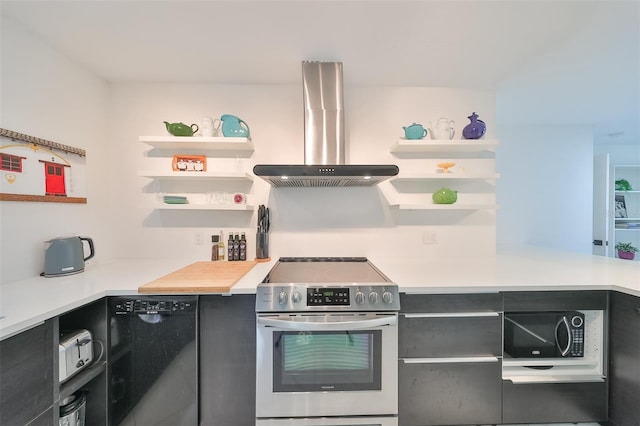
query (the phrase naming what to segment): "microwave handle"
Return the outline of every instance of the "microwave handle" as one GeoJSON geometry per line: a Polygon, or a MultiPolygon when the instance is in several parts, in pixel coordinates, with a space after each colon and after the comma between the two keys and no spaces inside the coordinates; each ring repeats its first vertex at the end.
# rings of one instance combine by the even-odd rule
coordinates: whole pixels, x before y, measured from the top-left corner
{"type": "Polygon", "coordinates": [[[557,323],[555,331],[556,335],[556,345],[561,352],[561,356],[564,357],[568,354],[573,343],[573,340],[569,323],[566,315],[563,315],[561,319],[557,323]],[[561,325],[564,325],[564,329],[566,330],[568,338],[567,347],[563,349],[559,346],[558,332],[561,325]]]}

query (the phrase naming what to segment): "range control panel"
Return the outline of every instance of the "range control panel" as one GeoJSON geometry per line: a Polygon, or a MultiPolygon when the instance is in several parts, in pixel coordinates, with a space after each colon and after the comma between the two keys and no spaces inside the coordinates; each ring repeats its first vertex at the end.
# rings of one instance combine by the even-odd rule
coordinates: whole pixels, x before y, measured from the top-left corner
{"type": "Polygon", "coordinates": [[[326,288],[307,288],[307,306],[348,306],[350,303],[350,288],[336,288],[328,287],[326,288]]]}
{"type": "Polygon", "coordinates": [[[256,290],[256,312],[289,312],[312,311],[400,311],[400,305],[398,287],[394,285],[383,284],[377,285],[357,285],[341,286],[329,285],[325,286],[319,285],[271,284],[269,285],[259,285],[256,290]]]}

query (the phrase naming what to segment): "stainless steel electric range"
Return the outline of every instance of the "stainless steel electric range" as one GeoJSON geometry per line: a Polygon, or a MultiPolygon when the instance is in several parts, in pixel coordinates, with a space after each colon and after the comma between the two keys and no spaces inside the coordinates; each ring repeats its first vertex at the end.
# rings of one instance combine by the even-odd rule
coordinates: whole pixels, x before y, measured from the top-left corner
{"type": "Polygon", "coordinates": [[[257,323],[257,364],[256,425],[397,425],[397,350],[398,340],[397,317],[400,306],[398,288],[365,257],[287,257],[279,259],[264,280],[258,285],[256,301],[257,323]]]}

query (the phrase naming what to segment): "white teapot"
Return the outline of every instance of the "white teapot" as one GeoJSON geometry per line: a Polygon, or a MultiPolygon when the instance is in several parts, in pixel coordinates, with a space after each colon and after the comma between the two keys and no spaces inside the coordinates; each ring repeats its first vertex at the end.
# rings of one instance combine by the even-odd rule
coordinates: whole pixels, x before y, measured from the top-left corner
{"type": "Polygon", "coordinates": [[[438,119],[434,127],[430,122],[430,131],[432,139],[452,139],[455,133],[455,128],[454,130],[455,123],[454,121],[444,117],[438,119]]]}

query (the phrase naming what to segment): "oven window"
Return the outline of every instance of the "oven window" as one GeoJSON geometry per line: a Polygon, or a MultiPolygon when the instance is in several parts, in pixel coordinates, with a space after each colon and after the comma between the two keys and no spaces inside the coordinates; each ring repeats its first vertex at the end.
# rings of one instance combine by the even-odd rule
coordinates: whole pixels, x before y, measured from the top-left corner
{"type": "Polygon", "coordinates": [[[363,331],[287,332],[274,332],[274,392],[381,390],[381,330],[363,331]]]}

